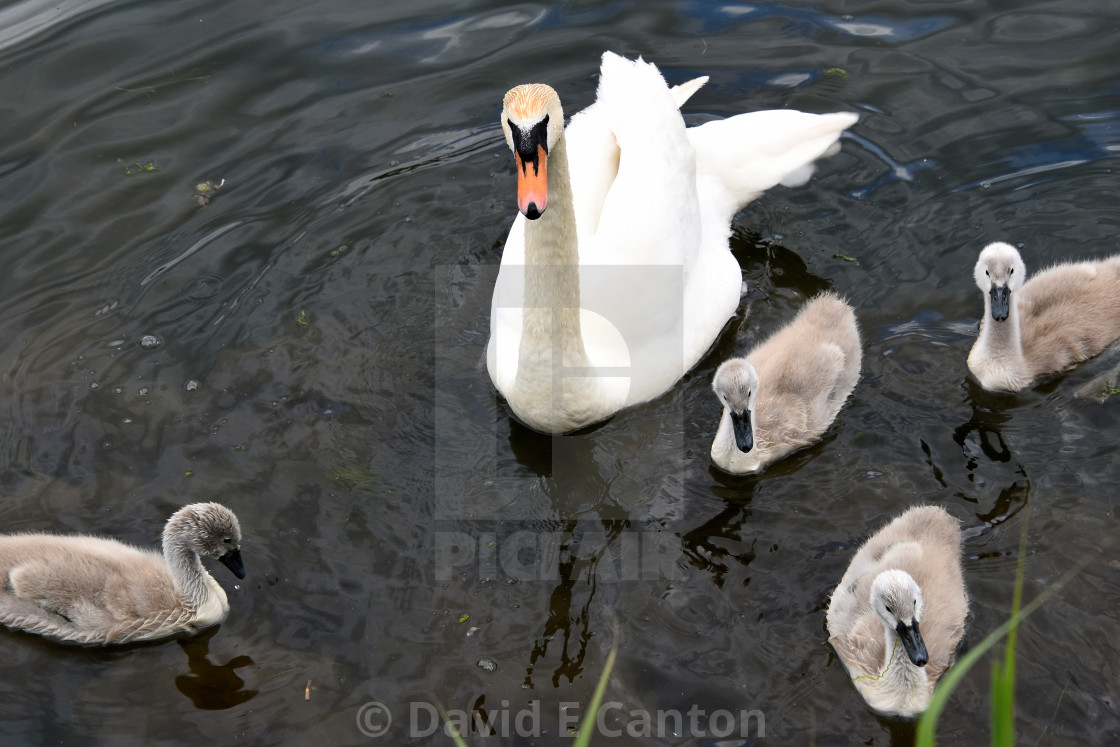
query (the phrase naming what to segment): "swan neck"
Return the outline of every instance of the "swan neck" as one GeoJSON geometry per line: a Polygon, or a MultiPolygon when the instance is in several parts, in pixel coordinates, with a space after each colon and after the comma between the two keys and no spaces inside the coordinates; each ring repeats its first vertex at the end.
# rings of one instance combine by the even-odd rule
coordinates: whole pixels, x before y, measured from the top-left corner
{"type": "Polygon", "coordinates": [[[519,357],[518,375],[538,379],[542,374],[551,380],[554,360],[562,362],[562,367],[582,367],[588,365],[580,322],[579,254],[575,215],[566,148],[566,139],[562,134],[548,155],[548,202],[545,212],[535,221],[525,220],[525,248],[526,266],[523,331],[519,357]]]}
{"type": "Polygon", "coordinates": [[[1023,354],[1020,321],[1020,315],[1018,309],[1018,291],[1012,291],[1010,300],[1007,319],[1002,322],[998,322],[992,319],[990,298],[985,293],[985,308],[979,335],[979,344],[989,357],[996,360],[1017,363],[1023,360],[1023,354]]]}
{"type": "Polygon", "coordinates": [[[915,666],[910,660],[896,630],[890,627],[884,622],[884,638],[886,657],[883,663],[880,685],[883,689],[921,702],[928,697],[928,679],[924,668],[915,666]]]}
{"type": "Polygon", "coordinates": [[[179,538],[169,538],[164,540],[163,556],[174,583],[188,607],[195,610],[200,609],[204,604],[210,593],[208,582],[209,574],[203,565],[197,552],[179,538]]]}

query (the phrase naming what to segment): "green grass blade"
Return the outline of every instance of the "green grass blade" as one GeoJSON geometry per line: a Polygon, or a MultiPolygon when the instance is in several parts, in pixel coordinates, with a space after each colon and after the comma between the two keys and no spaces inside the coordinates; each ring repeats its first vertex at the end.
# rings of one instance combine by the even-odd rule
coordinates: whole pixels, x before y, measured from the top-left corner
{"type": "Polygon", "coordinates": [[[614,642],[607,658],[604,669],[600,677],[588,708],[584,714],[573,747],[587,747],[590,743],[591,737],[594,731],[597,716],[615,661],[617,653],[617,643],[618,637],[616,633],[614,642]]]}
{"type": "Polygon", "coordinates": [[[1014,681],[1009,679],[1006,667],[998,660],[993,660],[992,665],[991,702],[991,744],[999,747],[1014,746],[1013,739],[1009,741],[1009,734],[1013,736],[1014,714],[1014,681]]]}
{"type": "Polygon", "coordinates": [[[457,728],[450,720],[446,711],[440,703],[436,703],[437,708],[445,726],[445,733],[449,733],[456,747],[468,747],[467,743],[459,733],[457,728]]]}
{"type": "Polygon", "coordinates": [[[1073,567],[1003,624],[988,635],[946,672],[935,690],[929,706],[919,722],[915,747],[934,747],[936,723],[952,692],[975,663],[1005,635],[1058,591],[1084,568],[1088,559],[1073,567]]]}
{"type": "MultiPolygon", "coordinates": [[[[1013,624],[1008,634],[1003,662],[993,662],[992,696],[991,709],[991,743],[996,747],[1014,747],[1015,743],[1014,713],[1015,689],[1015,656],[1017,640],[1018,624],[1013,624]]],[[[1021,604],[1028,536],[1028,522],[1024,521],[1022,527],[1012,604],[1012,617],[1020,612],[1021,604]]]]}

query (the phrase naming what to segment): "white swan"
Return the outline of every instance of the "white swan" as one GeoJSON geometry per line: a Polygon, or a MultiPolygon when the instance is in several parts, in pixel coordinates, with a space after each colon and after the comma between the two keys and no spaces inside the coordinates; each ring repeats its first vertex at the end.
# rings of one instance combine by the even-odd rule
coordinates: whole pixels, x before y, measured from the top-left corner
{"type": "Polygon", "coordinates": [[[969,368],[983,386],[991,390],[1019,391],[1045,375],[1059,372],[1095,355],[1120,336],[1120,255],[1098,261],[1060,264],[1038,273],[1026,283],[1026,269],[1018,251],[1007,243],[997,242],[984,247],[974,268],[975,281],[984,294],[984,312],[978,338],[967,359],[969,368]]]}
{"type": "Polygon", "coordinates": [[[858,326],[851,306],[833,294],[825,293],[808,302],[795,318],[743,358],[732,358],[721,364],[713,378],[713,388],[724,409],[711,449],[712,460],[719,468],[736,475],[761,471],[769,464],[817,440],[830,425],[858,381],[862,356],[858,326]]]}
{"type": "Polygon", "coordinates": [[[886,715],[908,718],[918,716],[927,708],[935,684],[954,660],[964,629],[968,603],[961,570],[961,535],[958,521],[938,506],[918,506],[906,511],[876,533],[858,550],[832,596],[827,613],[829,639],[865,702],[874,710],[886,715]]]}
{"type": "Polygon", "coordinates": [[[831,152],[842,131],[858,119],[854,114],[813,115],[789,110],[744,114],[686,130],[678,108],[707,78],[669,88],[654,64],[627,60],[609,52],[603,55],[596,103],[574,116],[566,129],[557,92],[543,84],[520,85],[506,93],[501,123],[517,165],[519,210],[506,243],[493,297],[487,366],[493,382],[518,418],[537,431],[560,434],[600,421],[628,405],[646,401],[668,390],[709,348],[738,305],[742,282],[740,268],[729,250],[730,220],[741,207],[777,183],[802,183],[810,177],[812,160],[831,152]]]}
{"type": "Polygon", "coordinates": [[[241,579],[245,574],[240,554],[241,531],[235,514],[217,502],[186,505],[171,516],[163,532],[163,555],[113,540],[87,536],[65,536],[46,534],[0,535],[0,567],[5,583],[0,593],[0,624],[66,642],[86,644],[117,644],[163,638],[177,633],[194,632],[222,621],[230,610],[226,594],[201,564],[200,556],[217,558],[241,579]]]}

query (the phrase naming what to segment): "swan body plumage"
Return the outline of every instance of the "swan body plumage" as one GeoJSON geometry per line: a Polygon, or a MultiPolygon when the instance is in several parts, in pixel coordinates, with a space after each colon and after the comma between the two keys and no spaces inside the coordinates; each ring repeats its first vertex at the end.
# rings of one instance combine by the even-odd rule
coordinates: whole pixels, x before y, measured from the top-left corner
{"type": "Polygon", "coordinates": [[[724,408],[711,449],[712,460],[720,469],[735,474],[755,473],[790,453],[816,441],[831,424],[858,381],[862,357],[859,331],[853,307],[829,292],[810,300],[792,321],[759,345],[746,357],[730,359],[721,364],[713,378],[713,389],[724,408]]]}
{"type": "Polygon", "coordinates": [[[661,395],[700,360],[737,308],[742,288],[741,270],[729,249],[730,221],[741,207],[775,184],[807,181],[814,159],[833,152],[841,132],[856,121],[854,113],[815,115],[792,111],[756,112],[686,129],[678,107],[706,81],[704,77],[670,88],[654,65],[607,53],[603,55],[596,101],[565,124],[557,92],[542,83],[517,86],[505,95],[501,123],[518,170],[518,212],[506,241],[492,302],[487,368],[496,387],[519,419],[539,432],[564,433],[603,420],[624,407],[661,395]]]}
{"type": "Polygon", "coordinates": [[[995,242],[983,248],[974,270],[974,279],[984,294],[984,312],[978,337],[967,359],[969,368],[983,387],[992,390],[1019,391],[1047,375],[1060,372],[1099,353],[1120,336],[1120,256],[1094,261],[1060,264],[1038,273],[1027,282],[1025,266],[1017,249],[1003,242],[995,242]]]}
{"type": "Polygon", "coordinates": [[[831,598],[827,613],[828,638],[862,697],[873,710],[885,715],[906,718],[916,717],[926,709],[937,681],[953,662],[964,632],[968,603],[961,566],[961,534],[958,521],[939,506],[917,506],[906,511],[877,532],[857,551],[831,598]]]}
{"type": "Polygon", "coordinates": [[[239,578],[245,578],[240,552],[241,533],[237,518],[231,511],[218,503],[198,503],[183,507],[170,517],[163,532],[162,554],[105,538],[36,533],[0,536],[0,571],[5,582],[0,594],[0,624],[68,643],[101,645],[153,640],[181,633],[192,633],[224,620],[229,610],[226,593],[201,564],[200,556],[217,558],[239,578]]]}

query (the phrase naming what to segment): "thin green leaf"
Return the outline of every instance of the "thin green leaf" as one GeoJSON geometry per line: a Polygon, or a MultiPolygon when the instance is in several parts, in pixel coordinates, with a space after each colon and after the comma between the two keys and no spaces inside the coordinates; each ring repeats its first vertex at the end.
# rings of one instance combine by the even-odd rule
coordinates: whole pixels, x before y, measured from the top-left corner
{"type": "Polygon", "coordinates": [[[1084,568],[1087,560],[1072,568],[1002,625],[987,636],[956,663],[942,678],[934,693],[929,706],[919,722],[915,747],[934,747],[936,723],[952,692],[972,666],[993,646],[1006,634],[1063,587],[1084,568]]]}
{"type": "Polygon", "coordinates": [[[450,720],[446,711],[440,703],[435,704],[445,725],[445,733],[449,733],[456,747],[468,747],[467,743],[459,733],[457,728],[450,720]]]}
{"type": "MultiPolygon", "coordinates": [[[[992,727],[991,742],[996,747],[1014,747],[1015,741],[1014,716],[1015,688],[1015,656],[1017,641],[1018,625],[1014,624],[1008,634],[1003,663],[994,662],[992,687],[991,722],[992,727]]],[[[1017,615],[1021,608],[1021,604],[1028,536],[1028,522],[1024,521],[1022,527],[1012,606],[1012,616],[1017,615]]]]}
{"type": "Polygon", "coordinates": [[[617,633],[614,642],[608,655],[604,669],[600,677],[588,708],[580,724],[578,733],[572,747],[588,747],[593,733],[598,712],[617,654],[617,633]]]}

